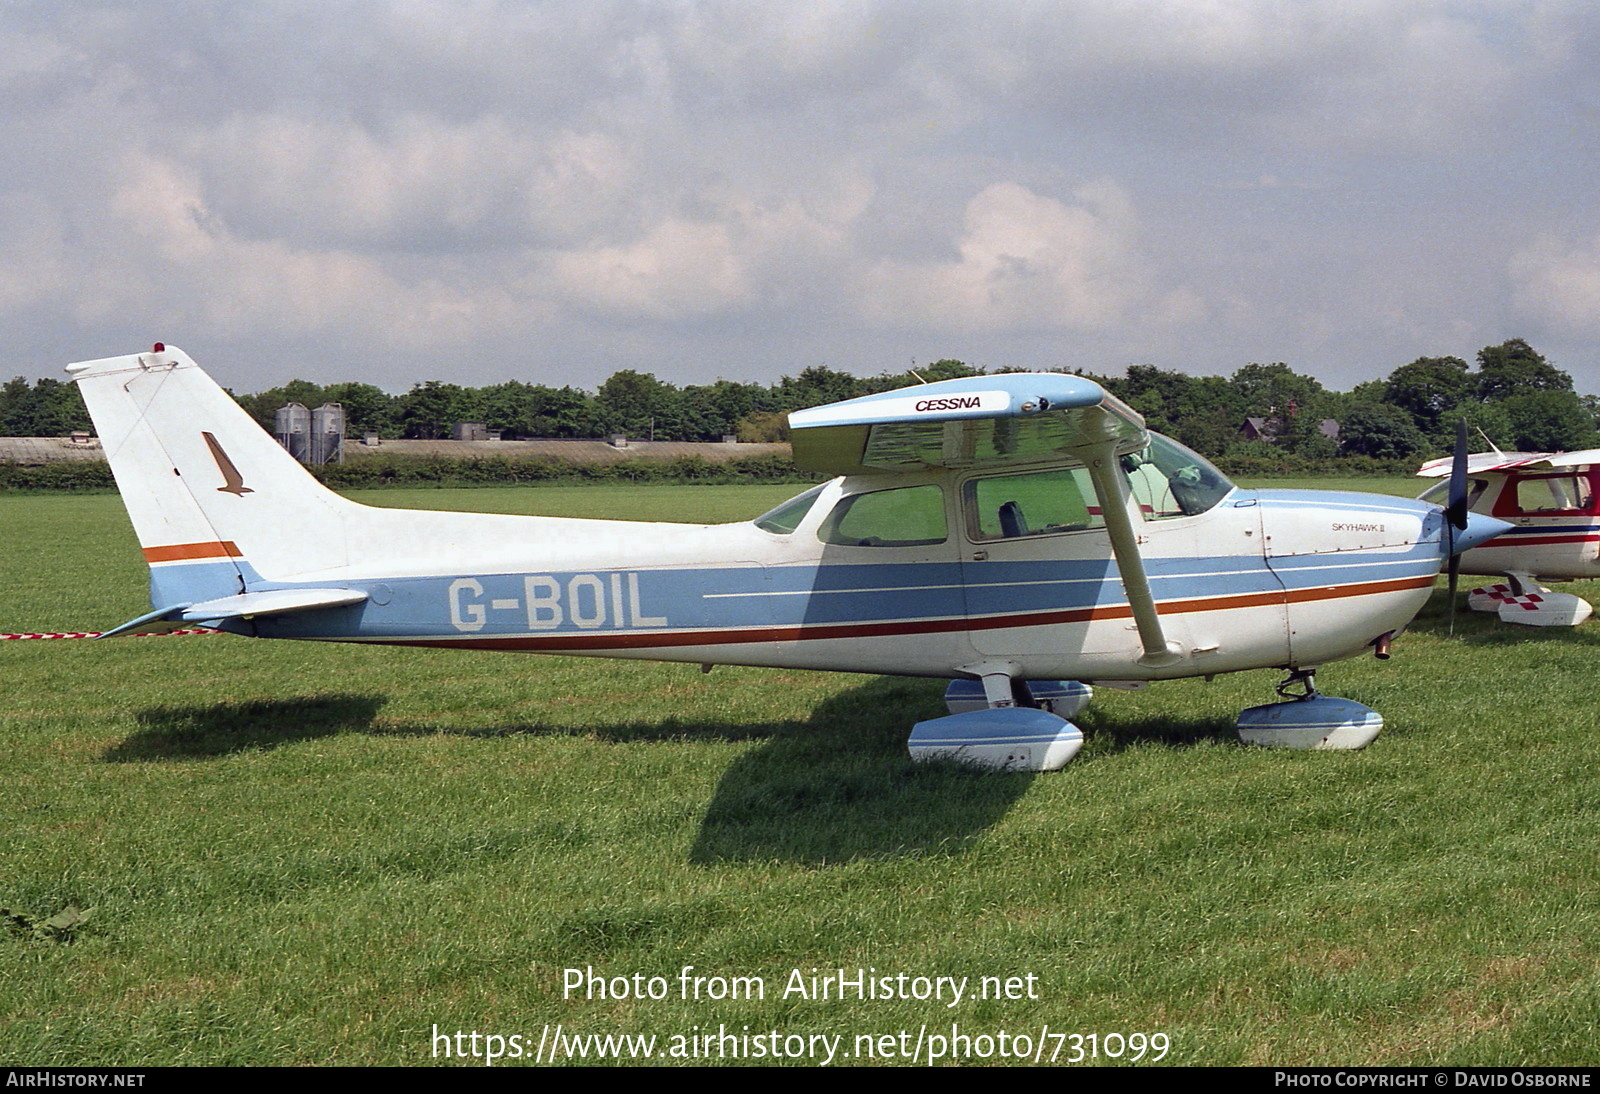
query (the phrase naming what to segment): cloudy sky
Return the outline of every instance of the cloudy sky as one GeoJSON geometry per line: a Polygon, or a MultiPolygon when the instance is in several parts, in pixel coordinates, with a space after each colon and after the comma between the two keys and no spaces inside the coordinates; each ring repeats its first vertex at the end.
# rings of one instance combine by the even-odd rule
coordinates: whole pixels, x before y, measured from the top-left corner
{"type": "Polygon", "coordinates": [[[1280,360],[1341,390],[1423,355],[1472,356],[1484,345],[1522,336],[1592,392],[1600,388],[1600,7],[1585,0],[1513,3],[1376,0],[780,0],[396,0],[392,2],[7,2],[0,6],[0,377],[56,375],[71,360],[133,352],[158,339],[181,346],[235,390],[255,391],[293,378],[369,381],[398,392],[425,378],[479,385],[511,378],[590,387],[626,367],[681,384],[724,378],[767,382],[816,363],[870,375],[950,356],[978,365],[1117,370],[1139,361],[1201,375],[1280,360]]]}

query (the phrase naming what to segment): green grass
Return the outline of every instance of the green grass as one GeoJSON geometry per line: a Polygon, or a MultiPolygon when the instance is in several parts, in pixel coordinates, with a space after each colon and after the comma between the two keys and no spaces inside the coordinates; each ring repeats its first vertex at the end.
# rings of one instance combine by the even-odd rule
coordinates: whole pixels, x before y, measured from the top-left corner
{"type": "Polygon", "coordinates": [[[1391,476],[1305,477],[1258,477],[1240,476],[1235,480],[1239,485],[1249,488],[1335,490],[1385,494],[1415,498],[1436,481],[1410,476],[1391,476]]]}
{"type": "MultiPolygon", "coordinates": [[[[1594,771],[1596,629],[1523,631],[1472,615],[1447,635],[1441,594],[1383,662],[1362,659],[1325,668],[1320,685],[1381,710],[1386,732],[1365,752],[1316,754],[1246,749],[1230,731],[1238,709],[1270,699],[1270,671],[1099,695],[1081,720],[1090,743],[1063,773],[1034,777],[909,764],[903,747],[910,722],[942,713],[939,682],[591,660],[188,637],[3,643],[0,906],[34,922],[74,904],[92,913],[64,938],[0,928],[0,1064],[431,1064],[433,1027],[537,1039],[546,1023],[572,1033],[686,1034],[696,1028],[855,1036],[960,1027],[964,1033],[1167,1033],[1176,1064],[1592,1064],[1600,1039],[1600,779],[1594,771]],[[781,998],[789,975],[845,967],[884,975],[1037,976],[1037,999],[937,1002],[781,998]],[[562,969],[592,967],[604,976],[661,975],[672,985],[667,1000],[563,999],[562,969]],[[677,974],[688,964],[700,975],[762,977],[765,1001],[679,1000],[677,974]]],[[[0,496],[0,631],[103,629],[143,610],[145,571],[116,497],[0,496]]],[[[751,517],[798,486],[382,491],[380,504],[686,520],[751,517]]]]}

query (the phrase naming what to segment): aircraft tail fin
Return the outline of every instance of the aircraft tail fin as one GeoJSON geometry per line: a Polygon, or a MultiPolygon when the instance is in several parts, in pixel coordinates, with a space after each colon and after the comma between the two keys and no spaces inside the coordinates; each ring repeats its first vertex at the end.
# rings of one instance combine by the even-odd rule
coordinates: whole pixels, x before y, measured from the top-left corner
{"type": "Polygon", "coordinates": [[[308,575],[348,565],[349,526],[363,508],[325,489],[181,350],[157,344],[151,352],[68,365],[90,412],[150,569],[152,603],[158,606],[216,600],[244,593],[264,575],[272,580],[304,580],[308,575]]]}

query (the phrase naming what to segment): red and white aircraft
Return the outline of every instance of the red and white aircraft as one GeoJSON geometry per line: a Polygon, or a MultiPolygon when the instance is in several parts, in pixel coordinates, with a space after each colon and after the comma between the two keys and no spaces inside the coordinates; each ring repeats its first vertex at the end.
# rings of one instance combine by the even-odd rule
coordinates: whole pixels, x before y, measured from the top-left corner
{"type": "MultiPolygon", "coordinates": [[[[1496,612],[1503,621],[1535,626],[1576,626],[1591,616],[1592,606],[1572,593],[1553,592],[1540,582],[1600,578],[1600,448],[1566,453],[1480,453],[1467,457],[1468,501],[1470,511],[1509,522],[1513,527],[1459,556],[1462,573],[1505,576],[1507,581],[1472,589],[1467,600],[1472,611],[1496,612]]],[[[1417,475],[1443,479],[1451,474],[1451,457],[1425,463],[1417,475]]],[[[1443,481],[1423,493],[1421,499],[1443,503],[1449,486],[1443,481]]]]}

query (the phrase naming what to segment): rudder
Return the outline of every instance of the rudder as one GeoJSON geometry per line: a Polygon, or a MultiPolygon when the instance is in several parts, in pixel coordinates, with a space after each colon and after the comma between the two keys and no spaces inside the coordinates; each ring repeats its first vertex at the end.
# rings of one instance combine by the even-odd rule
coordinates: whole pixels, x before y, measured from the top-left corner
{"type": "Polygon", "coordinates": [[[76,363],[68,366],[90,412],[150,569],[152,603],[156,607],[238,594],[259,580],[296,580],[347,564],[348,523],[361,507],[326,490],[181,350],[157,344],[152,352],[76,363]]]}

